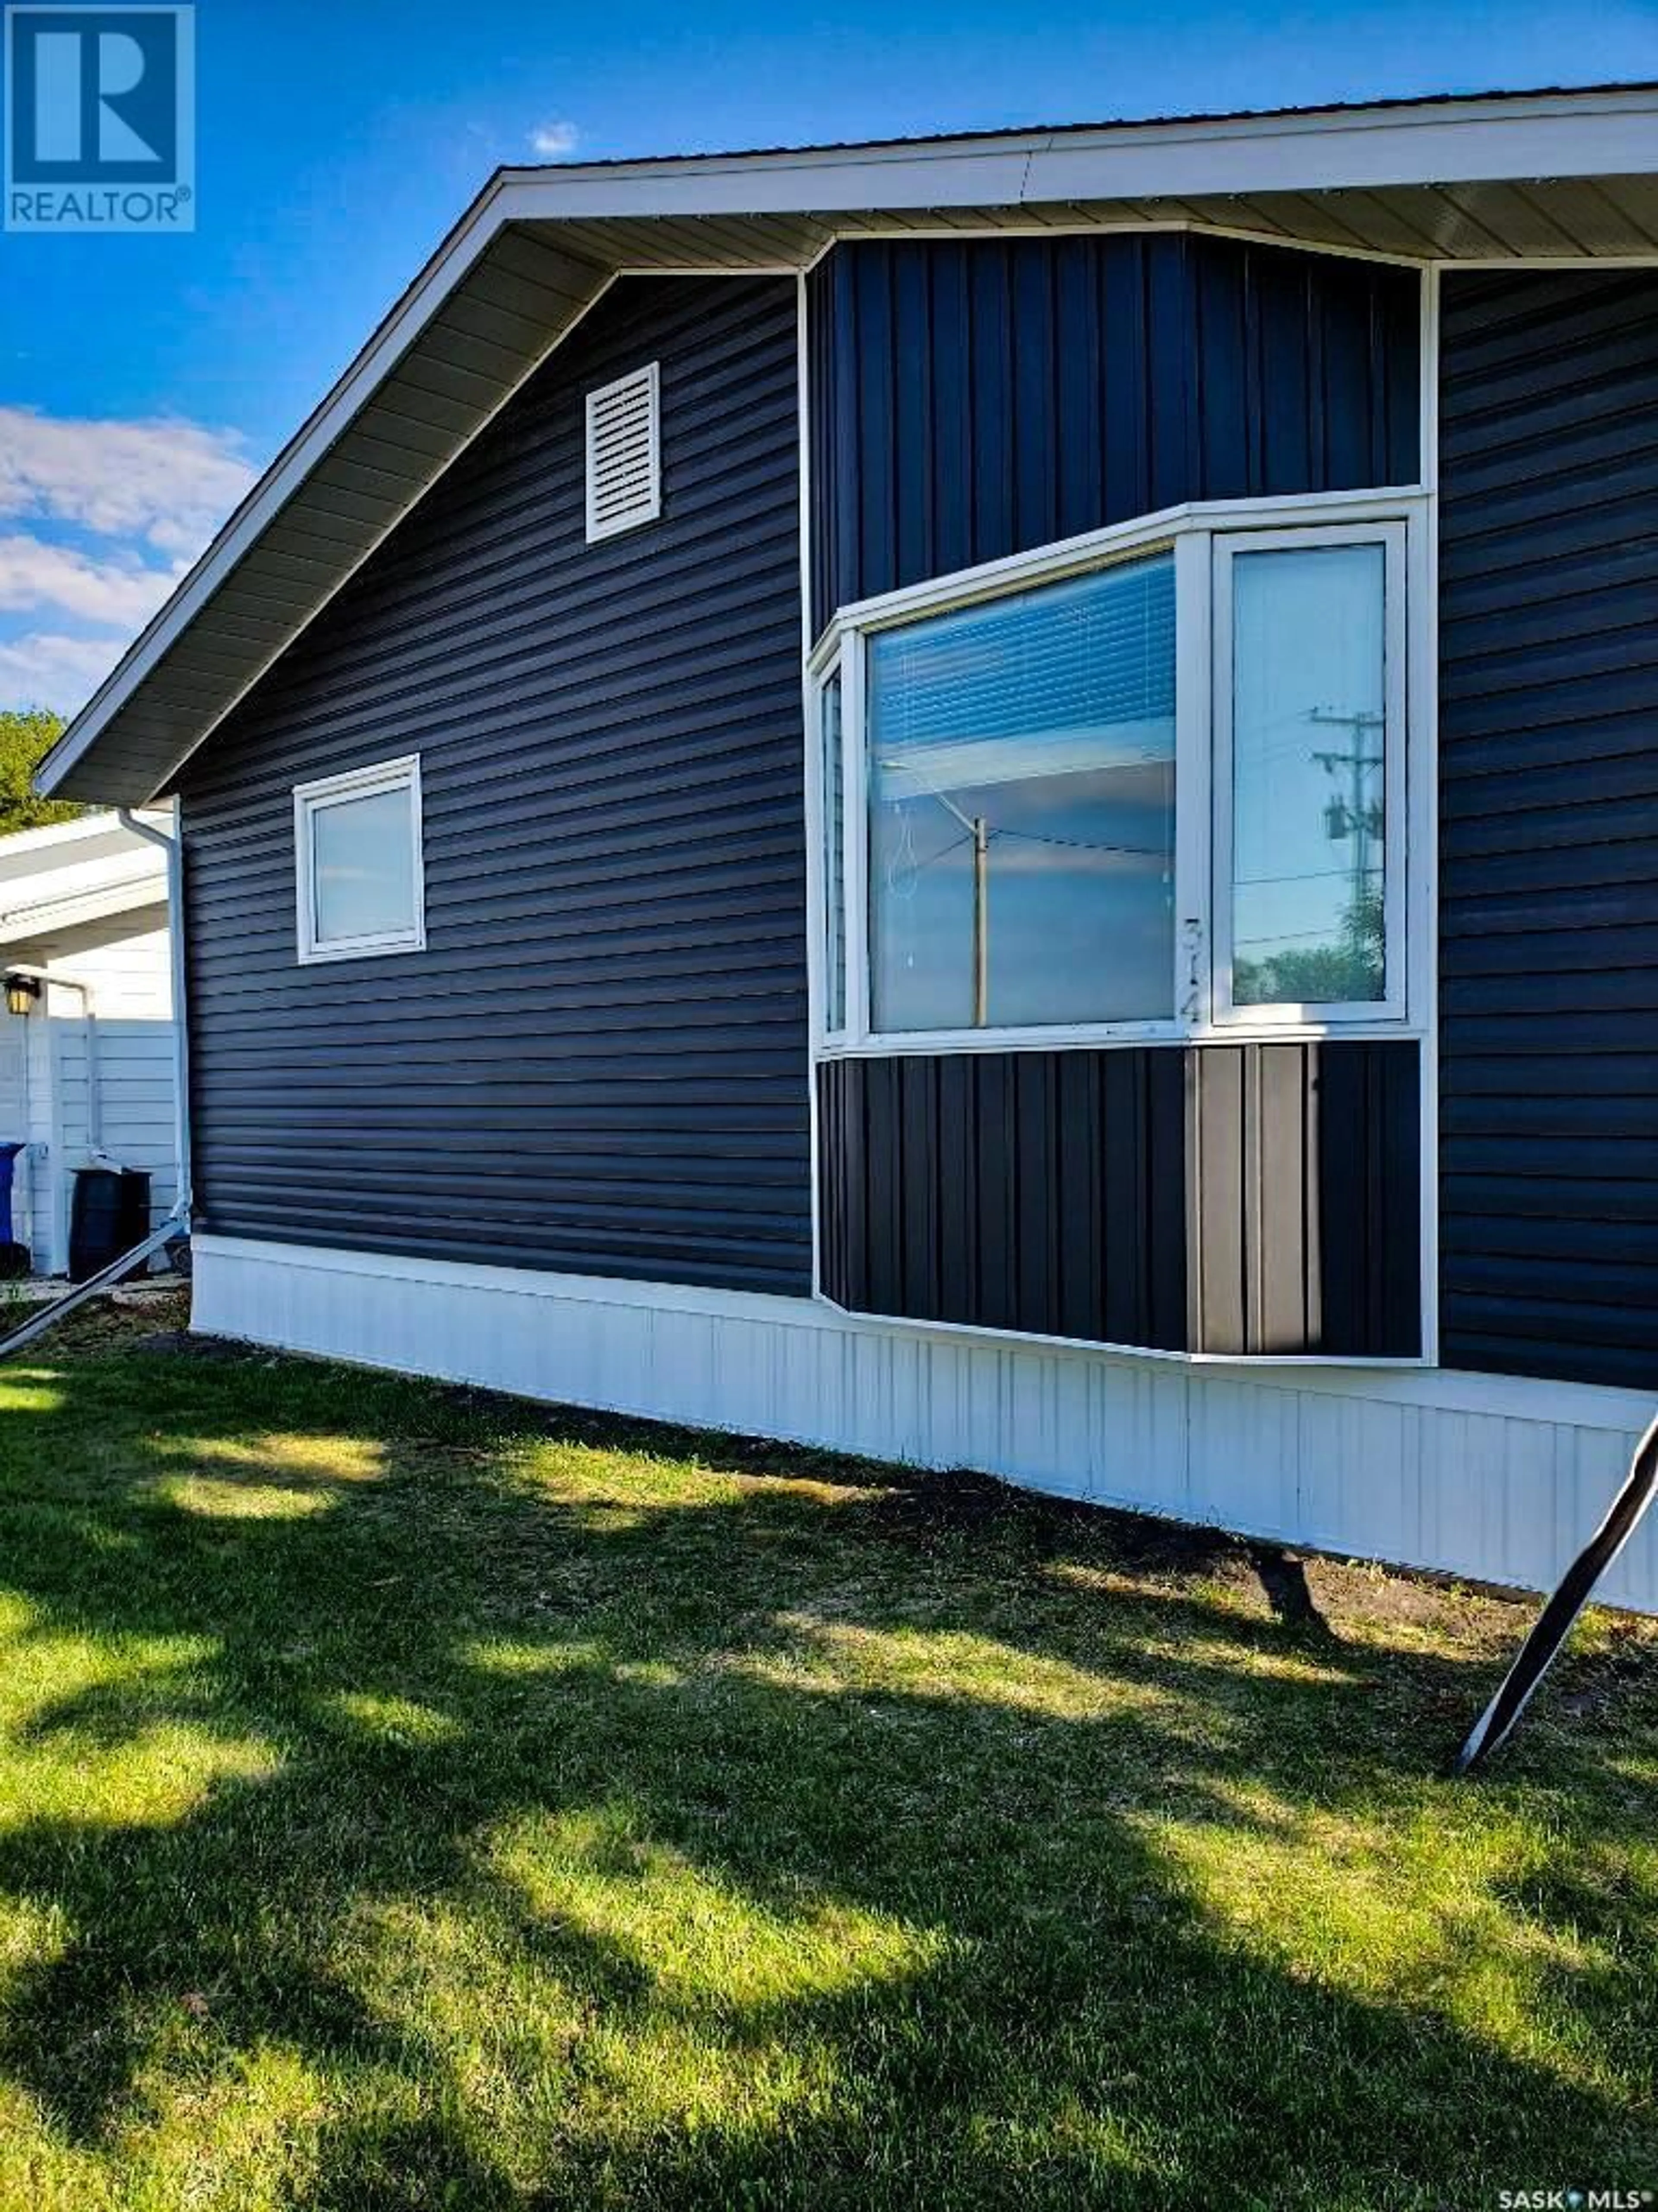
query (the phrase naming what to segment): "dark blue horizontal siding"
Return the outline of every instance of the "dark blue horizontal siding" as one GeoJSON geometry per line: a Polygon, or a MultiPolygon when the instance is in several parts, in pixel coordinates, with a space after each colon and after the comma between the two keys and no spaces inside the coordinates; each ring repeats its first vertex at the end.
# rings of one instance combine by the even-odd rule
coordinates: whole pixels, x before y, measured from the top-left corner
{"type": "Polygon", "coordinates": [[[1649,272],[1445,276],[1442,359],[1441,1035],[1442,1311],[1445,1360],[1456,1365],[1658,1389],[1658,276],[1649,272]]]}
{"type": "Polygon", "coordinates": [[[197,1184],[204,1226],[223,1233],[619,1276],[793,1292],[810,1290],[796,337],[793,287],[778,281],[631,280],[616,289],[222,726],[184,776],[197,1184]],[[425,953],[301,969],[295,954],[294,783],[416,750],[422,756],[428,941],[425,953]],[[584,541],[581,411],[586,390],[650,359],[662,362],[664,520],[596,547],[584,541]]]}
{"type": "Polygon", "coordinates": [[[1418,480],[1419,279],[1414,272],[1351,259],[1181,234],[1000,240],[866,242],[839,246],[811,276],[810,291],[814,622],[820,629],[837,605],[1191,499],[1301,494],[1418,480]]]}

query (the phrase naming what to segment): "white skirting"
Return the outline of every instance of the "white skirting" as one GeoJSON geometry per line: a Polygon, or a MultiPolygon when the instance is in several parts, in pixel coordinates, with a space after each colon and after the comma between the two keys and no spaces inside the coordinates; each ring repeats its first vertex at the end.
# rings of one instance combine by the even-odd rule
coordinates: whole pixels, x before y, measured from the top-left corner
{"type": "MultiPolygon", "coordinates": [[[[1600,1521],[1651,1408],[1641,1395],[1612,1389],[1422,1370],[1202,1364],[984,1337],[851,1317],[820,1303],[202,1237],[194,1239],[195,1328],[260,1343],[588,1407],[798,1441],[935,1468],[972,1467],[1045,1491],[1326,1549],[1532,1588],[1548,1587],[1600,1521]]],[[[1658,1613],[1658,1513],[1642,1528],[1600,1593],[1608,1601],[1658,1613]]]]}

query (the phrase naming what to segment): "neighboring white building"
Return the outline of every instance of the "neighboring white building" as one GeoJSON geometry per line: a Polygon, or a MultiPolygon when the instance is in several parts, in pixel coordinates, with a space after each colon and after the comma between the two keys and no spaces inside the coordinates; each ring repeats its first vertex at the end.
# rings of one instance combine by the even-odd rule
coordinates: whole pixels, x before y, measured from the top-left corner
{"type": "Polygon", "coordinates": [[[19,1017],[0,1008],[0,1139],[27,1143],[16,1164],[12,1234],[29,1244],[36,1272],[59,1274],[66,1270],[73,1171],[98,1154],[105,1162],[151,1172],[153,1218],[159,1221],[173,1200],[174,1169],[173,1021],[165,854],[104,811],[63,824],[0,837],[0,969],[7,976],[33,975],[40,988],[29,1012],[19,1017]]]}

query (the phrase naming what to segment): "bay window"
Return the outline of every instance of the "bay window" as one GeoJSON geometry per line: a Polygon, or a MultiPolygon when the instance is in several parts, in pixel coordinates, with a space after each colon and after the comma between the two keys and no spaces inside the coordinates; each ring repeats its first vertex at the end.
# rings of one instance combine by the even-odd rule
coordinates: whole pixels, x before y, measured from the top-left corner
{"type": "Polygon", "coordinates": [[[821,1030],[835,1047],[953,1046],[1024,1037],[1180,1036],[1231,1027],[1370,1025],[1404,1019],[1406,1008],[1406,581],[1411,546],[1408,501],[1302,521],[1194,508],[847,611],[819,650],[816,761],[823,891],[821,1030]]]}

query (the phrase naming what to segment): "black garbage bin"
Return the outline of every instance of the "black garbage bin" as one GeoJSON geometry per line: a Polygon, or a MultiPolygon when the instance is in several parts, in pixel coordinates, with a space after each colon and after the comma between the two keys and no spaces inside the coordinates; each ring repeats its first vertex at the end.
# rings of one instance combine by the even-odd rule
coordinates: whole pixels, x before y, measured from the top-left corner
{"type": "Polygon", "coordinates": [[[72,1199],[69,1264],[70,1279],[76,1282],[85,1281],[143,1240],[149,1230],[151,1177],[146,1170],[84,1166],[76,1171],[72,1199]]]}

